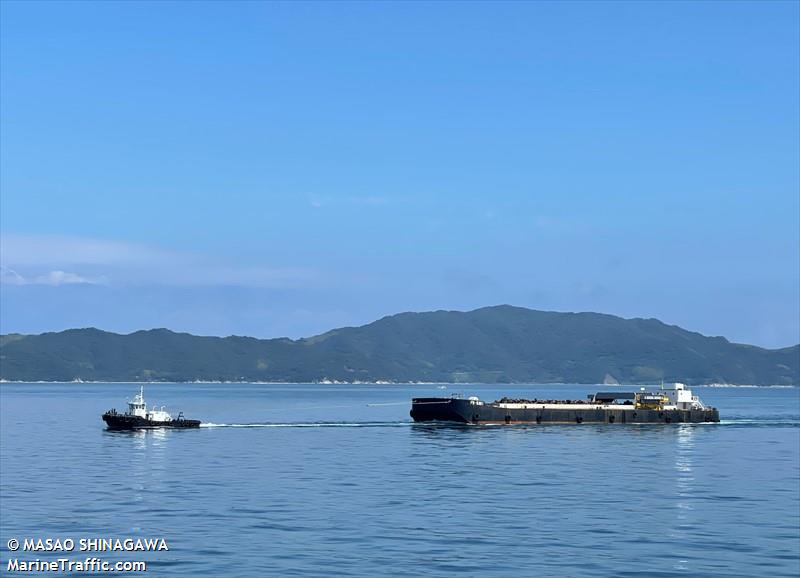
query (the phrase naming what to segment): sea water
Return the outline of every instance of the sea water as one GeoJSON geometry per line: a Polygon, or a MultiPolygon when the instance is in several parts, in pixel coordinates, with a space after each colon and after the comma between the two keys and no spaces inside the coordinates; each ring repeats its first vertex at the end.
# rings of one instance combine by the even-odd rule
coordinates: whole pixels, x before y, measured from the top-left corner
{"type": "Polygon", "coordinates": [[[706,403],[719,407],[722,424],[629,425],[454,426],[410,423],[410,397],[461,393],[491,400],[501,397],[578,398],[606,386],[155,384],[145,385],[146,400],[207,423],[197,430],[107,431],[99,416],[112,406],[121,410],[138,389],[137,384],[4,384],[0,390],[0,574],[7,574],[9,560],[68,560],[146,561],[148,576],[514,576],[797,576],[800,572],[800,390],[796,388],[694,388],[706,403]],[[164,539],[168,551],[80,551],[80,540],[164,539]],[[9,551],[8,540],[74,540],[73,551],[9,551]]]}

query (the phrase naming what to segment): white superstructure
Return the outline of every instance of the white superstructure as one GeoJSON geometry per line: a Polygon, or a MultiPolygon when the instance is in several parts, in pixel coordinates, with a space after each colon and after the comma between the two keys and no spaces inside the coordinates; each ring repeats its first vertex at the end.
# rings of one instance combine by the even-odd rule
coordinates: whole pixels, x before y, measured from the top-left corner
{"type": "Polygon", "coordinates": [[[670,400],[665,403],[665,408],[674,407],[678,409],[683,409],[687,410],[696,409],[705,409],[705,406],[698,396],[692,394],[691,390],[686,388],[685,384],[676,382],[671,384],[662,384],[660,392],[670,400]]]}
{"type": "Polygon", "coordinates": [[[128,401],[128,410],[127,414],[143,418],[153,422],[168,422],[172,420],[171,414],[164,410],[164,405],[158,410],[155,405],[149,410],[147,409],[143,394],[143,386],[140,386],[140,391],[132,400],[128,401]]]}

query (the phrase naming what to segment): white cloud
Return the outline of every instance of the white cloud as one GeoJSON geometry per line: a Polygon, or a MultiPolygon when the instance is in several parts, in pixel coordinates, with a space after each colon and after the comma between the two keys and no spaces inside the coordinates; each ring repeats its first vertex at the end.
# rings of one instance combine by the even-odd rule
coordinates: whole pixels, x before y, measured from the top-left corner
{"type": "Polygon", "coordinates": [[[57,286],[71,284],[105,284],[108,280],[103,277],[86,277],[73,273],[60,270],[52,270],[47,273],[39,275],[26,277],[14,270],[6,267],[0,267],[0,283],[11,285],[44,285],[57,286]]]}
{"type": "Polygon", "coordinates": [[[2,284],[15,285],[22,285],[27,284],[27,280],[21,275],[12,269],[5,267],[0,267],[0,281],[2,284]]]}
{"type": "Polygon", "coordinates": [[[56,286],[81,283],[93,284],[198,286],[295,287],[318,281],[316,271],[299,267],[276,268],[260,265],[234,265],[211,256],[197,253],[173,251],[154,246],[99,239],[60,236],[4,235],[0,239],[0,261],[2,268],[1,283],[11,285],[47,285],[56,286]]]}
{"type": "Polygon", "coordinates": [[[46,274],[35,278],[33,283],[56,286],[68,284],[105,284],[108,280],[104,277],[84,277],[74,273],[57,270],[53,270],[46,274]]]}

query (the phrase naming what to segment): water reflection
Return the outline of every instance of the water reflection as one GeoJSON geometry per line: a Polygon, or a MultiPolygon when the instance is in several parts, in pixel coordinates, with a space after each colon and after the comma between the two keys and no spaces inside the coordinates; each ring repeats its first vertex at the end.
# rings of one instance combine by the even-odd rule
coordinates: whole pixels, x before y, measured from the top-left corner
{"type": "Polygon", "coordinates": [[[127,443],[130,448],[138,452],[145,452],[150,448],[163,448],[170,432],[165,428],[155,428],[153,429],[121,430],[104,430],[103,434],[110,437],[108,438],[119,443],[127,443]]]}
{"type": "Polygon", "coordinates": [[[113,445],[113,454],[124,455],[124,466],[125,476],[120,480],[123,486],[127,486],[125,494],[130,501],[136,504],[142,504],[148,500],[151,492],[160,490],[165,480],[165,472],[169,466],[169,451],[171,431],[162,428],[158,429],[116,431],[105,430],[104,434],[113,445]]]}
{"type": "MultiPolygon", "coordinates": [[[[677,425],[674,469],[675,473],[676,517],[676,522],[669,536],[674,539],[674,543],[680,547],[690,539],[690,533],[694,527],[694,508],[691,501],[696,494],[694,468],[694,462],[696,427],[690,424],[677,425]]],[[[678,551],[673,553],[677,556],[677,560],[673,562],[673,569],[684,571],[689,571],[687,552],[678,551]]]]}

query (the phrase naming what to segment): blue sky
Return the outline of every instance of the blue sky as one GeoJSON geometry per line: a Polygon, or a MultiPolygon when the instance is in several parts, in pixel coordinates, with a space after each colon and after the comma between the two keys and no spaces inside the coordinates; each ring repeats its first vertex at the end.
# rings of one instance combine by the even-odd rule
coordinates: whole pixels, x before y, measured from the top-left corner
{"type": "Polygon", "coordinates": [[[466,309],[505,302],[540,309],[605,312],[630,317],[653,317],[701,332],[773,348],[800,342],[800,13],[796,2],[328,3],[136,3],[2,2],[0,133],[1,331],[38,332],[88,325],[121,332],[160,326],[202,334],[298,337],[407,310],[466,309]]]}

